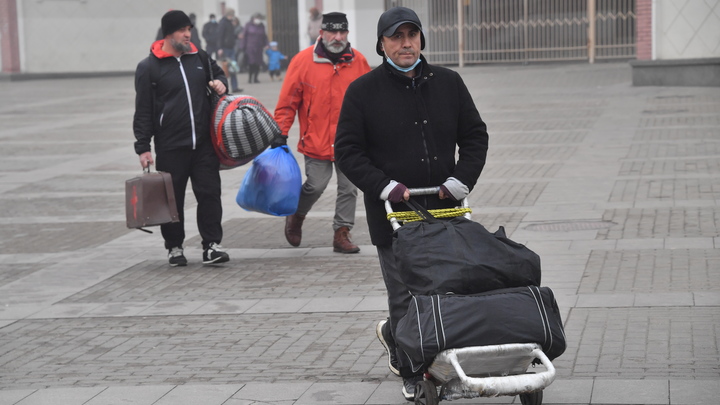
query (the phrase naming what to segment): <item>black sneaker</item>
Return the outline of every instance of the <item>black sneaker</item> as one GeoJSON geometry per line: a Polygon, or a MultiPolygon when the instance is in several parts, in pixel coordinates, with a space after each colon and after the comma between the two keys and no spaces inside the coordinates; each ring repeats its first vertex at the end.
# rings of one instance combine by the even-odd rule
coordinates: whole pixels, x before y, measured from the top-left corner
{"type": "Polygon", "coordinates": [[[396,375],[400,377],[400,373],[397,367],[397,360],[396,351],[394,346],[394,342],[387,330],[387,320],[382,320],[377,324],[376,329],[376,333],[378,338],[385,349],[388,355],[388,366],[391,372],[396,375]]]}
{"type": "Polygon", "coordinates": [[[212,242],[208,248],[204,250],[203,257],[203,264],[212,264],[223,263],[229,261],[229,256],[219,244],[212,242]]]}
{"type": "Polygon", "coordinates": [[[423,375],[414,376],[403,378],[403,387],[402,391],[404,398],[408,401],[414,401],[415,397],[415,392],[416,386],[418,382],[423,381],[423,375]]]}
{"type": "Polygon", "coordinates": [[[187,266],[187,260],[184,255],[182,247],[174,247],[169,249],[168,258],[169,263],[171,267],[182,266],[187,266]]]}

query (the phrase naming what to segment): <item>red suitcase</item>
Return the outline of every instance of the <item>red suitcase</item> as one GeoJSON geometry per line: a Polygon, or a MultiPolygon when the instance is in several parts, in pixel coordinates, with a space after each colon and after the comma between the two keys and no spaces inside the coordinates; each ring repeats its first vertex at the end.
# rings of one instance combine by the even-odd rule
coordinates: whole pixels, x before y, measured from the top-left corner
{"type": "Polygon", "coordinates": [[[125,184],[126,198],[126,220],[128,228],[133,228],[148,232],[144,227],[160,225],[173,222],[180,222],[170,173],[160,172],[151,173],[148,168],[143,175],[127,180],[125,184]]]}

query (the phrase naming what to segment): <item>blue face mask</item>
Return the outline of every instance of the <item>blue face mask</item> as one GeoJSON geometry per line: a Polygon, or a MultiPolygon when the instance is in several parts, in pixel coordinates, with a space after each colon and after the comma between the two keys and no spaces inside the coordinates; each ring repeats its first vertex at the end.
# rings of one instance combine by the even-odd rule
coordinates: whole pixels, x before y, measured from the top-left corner
{"type": "Polygon", "coordinates": [[[386,59],[389,64],[394,68],[399,71],[406,73],[412,71],[420,62],[420,58],[418,58],[414,64],[412,66],[405,68],[400,67],[397,65],[386,55],[386,59]]]}

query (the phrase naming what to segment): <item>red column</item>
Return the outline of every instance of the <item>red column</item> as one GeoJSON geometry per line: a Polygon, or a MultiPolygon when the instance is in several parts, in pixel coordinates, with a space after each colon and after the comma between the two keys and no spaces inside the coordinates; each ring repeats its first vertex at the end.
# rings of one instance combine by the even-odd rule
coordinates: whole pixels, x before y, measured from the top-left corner
{"type": "Polygon", "coordinates": [[[652,0],[636,0],[636,56],[637,60],[652,60],[652,23],[652,0]]]}
{"type": "Polygon", "coordinates": [[[17,6],[15,0],[0,0],[0,37],[2,53],[2,72],[10,73],[15,72],[20,72],[19,42],[18,37],[17,6]]]}

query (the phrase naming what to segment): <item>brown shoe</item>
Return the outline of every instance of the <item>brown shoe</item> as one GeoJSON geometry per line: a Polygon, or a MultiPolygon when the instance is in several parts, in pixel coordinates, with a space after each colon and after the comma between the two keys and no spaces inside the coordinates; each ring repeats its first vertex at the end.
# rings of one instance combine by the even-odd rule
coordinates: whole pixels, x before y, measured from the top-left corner
{"type": "Polygon", "coordinates": [[[333,242],[333,251],[343,253],[356,253],[360,251],[360,248],[351,241],[350,238],[349,227],[341,227],[335,231],[333,242]]]}
{"type": "Polygon", "coordinates": [[[296,247],[300,245],[302,236],[302,225],[306,215],[293,214],[286,217],[286,222],[284,231],[286,239],[292,246],[296,247]]]}

